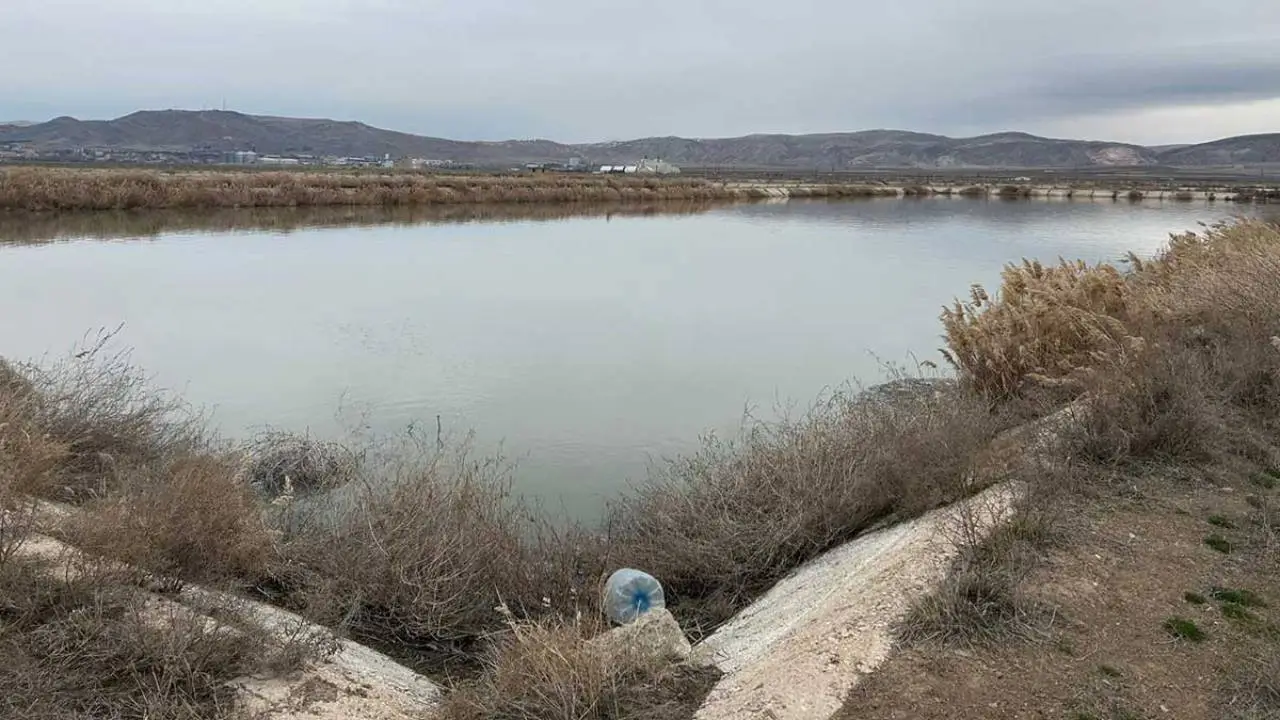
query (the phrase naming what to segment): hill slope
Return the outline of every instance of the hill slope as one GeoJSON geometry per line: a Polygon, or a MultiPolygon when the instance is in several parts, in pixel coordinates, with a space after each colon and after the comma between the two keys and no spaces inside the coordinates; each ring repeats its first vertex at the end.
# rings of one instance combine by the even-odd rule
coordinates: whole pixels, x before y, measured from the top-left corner
{"type": "Polygon", "coordinates": [[[733,138],[703,139],[660,137],[617,142],[574,145],[545,141],[464,142],[379,129],[360,122],[257,116],[225,111],[142,111],[109,121],[82,121],[68,116],[33,125],[0,125],[0,141],[46,152],[79,148],[170,152],[254,150],[270,154],[419,157],[489,166],[507,166],[524,162],[563,161],[580,156],[592,163],[622,163],[655,156],[688,166],[829,169],[912,168],[1073,168],[1154,165],[1202,166],[1280,162],[1280,134],[1236,137],[1198,145],[1149,148],[1131,144],[1046,138],[1014,132],[964,138],[892,130],[800,135],[762,134],[733,138]]]}
{"type": "Polygon", "coordinates": [[[1274,133],[1233,137],[1211,142],[1172,149],[1161,153],[1160,158],[1162,163],[1173,165],[1195,166],[1280,163],[1280,133],[1274,133]]]}

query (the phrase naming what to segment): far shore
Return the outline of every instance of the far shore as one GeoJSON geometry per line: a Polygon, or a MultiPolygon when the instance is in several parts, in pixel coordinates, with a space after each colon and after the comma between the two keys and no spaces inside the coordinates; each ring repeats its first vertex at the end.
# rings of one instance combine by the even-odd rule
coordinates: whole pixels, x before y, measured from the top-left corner
{"type": "Polygon", "coordinates": [[[1216,202],[1280,202],[1280,187],[1194,184],[1189,186],[1093,182],[1050,184],[1021,179],[988,183],[901,184],[862,179],[854,183],[775,179],[714,179],[701,177],[576,174],[433,174],[407,171],[347,172],[299,170],[250,172],[212,169],[0,167],[0,211],[26,212],[297,207],[408,207],[501,204],[639,204],[809,198],[911,198],[941,196],[988,199],[1057,198],[1127,201],[1156,200],[1216,202]]]}

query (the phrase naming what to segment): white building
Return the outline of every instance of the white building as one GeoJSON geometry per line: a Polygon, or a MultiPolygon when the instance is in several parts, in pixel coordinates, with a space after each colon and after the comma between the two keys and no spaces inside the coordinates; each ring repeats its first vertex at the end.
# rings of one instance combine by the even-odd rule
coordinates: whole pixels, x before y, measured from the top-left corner
{"type": "MultiPolygon", "coordinates": [[[[642,174],[676,174],[680,173],[680,169],[676,166],[670,163],[660,159],[650,159],[646,158],[641,160],[635,168],[634,172],[642,174]]],[[[627,172],[633,172],[629,168],[627,172]]]]}

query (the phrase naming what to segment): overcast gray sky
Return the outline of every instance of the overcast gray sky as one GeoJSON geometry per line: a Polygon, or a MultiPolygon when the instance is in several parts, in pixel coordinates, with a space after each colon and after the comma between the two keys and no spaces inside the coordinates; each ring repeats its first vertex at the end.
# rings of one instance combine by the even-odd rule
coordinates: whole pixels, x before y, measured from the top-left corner
{"type": "Polygon", "coordinates": [[[884,127],[957,135],[1009,130],[1156,144],[1201,141],[1234,134],[1280,131],[1280,0],[784,0],[32,0],[0,0],[0,120],[42,120],[61,115],[100,120],[142,109],[221,107],[252,113],[356,119],[387,128],[460,139],[550,138],[565,141],[609,140],[652,135],[729,136],[758,132],[828,132],[884,127]]]}

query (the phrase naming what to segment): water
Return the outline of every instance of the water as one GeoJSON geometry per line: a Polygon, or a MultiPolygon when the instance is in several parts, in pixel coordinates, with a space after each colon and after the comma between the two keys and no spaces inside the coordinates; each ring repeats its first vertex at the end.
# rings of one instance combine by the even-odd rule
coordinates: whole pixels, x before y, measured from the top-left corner
{"type": "Polygon", "coordinates": [[[882,361],[938,360],[940,308],[978,282],[995,287],[1002,264],[1019,258],[1113,260],[1130,250],[1150,255],[1174,232],[1251,208],[1197,203],[1019,202],[931,199],[731,206],[673,215],[594,215],[495,222],[422,222],[424,217],[356,227],[255,214],[246,222],[222,212],[213,232],[199,232],[200,221],[148,221],[145,230],[108,222],[113,240],[87,239],[40,243],[40,238],[97,231],[82,218],[25,228],[11,217],[0,224],[0,236],[24,241],[0,246],[0,301],[5,308],[0,355],[24,359],[64,353],[88,331],[125,325],[118,338],[159,383],[212,410],[216,425],[235,436],[268,424],[333,437],[358,419],[379,432],[397,432],[413,421],[457,434],[473,427],[481,450],[501,448],[518,463],[518,489],[581,514],[645,473],[649,462],[690,450],[703,431],[733,432],[747,407],[766,417],[790,401],[803,405],[829,387],[882,379],[882,361]]]}

